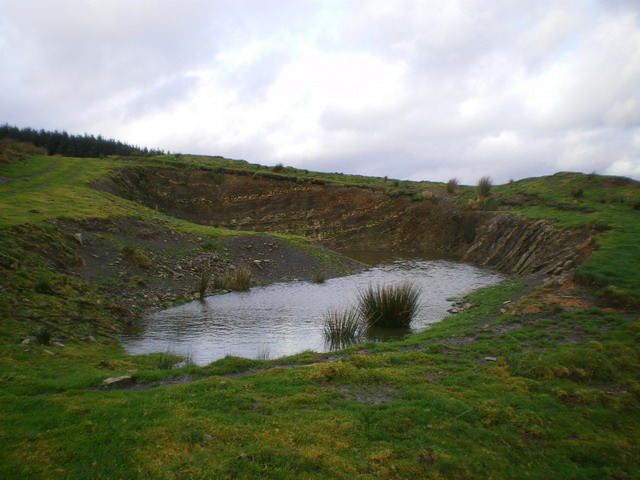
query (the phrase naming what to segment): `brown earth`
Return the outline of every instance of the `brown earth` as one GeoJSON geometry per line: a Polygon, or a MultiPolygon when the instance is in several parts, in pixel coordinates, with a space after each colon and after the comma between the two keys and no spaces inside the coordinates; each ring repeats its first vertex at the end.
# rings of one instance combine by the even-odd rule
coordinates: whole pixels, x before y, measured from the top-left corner
{"type": "MultiPolygon", "coordinates": [[[[311,280],[319,270],[326,278],[361,268],[358,264],[335,254],[336,264],[332,267],[323,264],[312,254],[271,236],[263,235],[239,235],[212,242],[202,238],[173,231],[156,221],[131,218],[87,219],[83,221],[55,220],[55,226],[72,235],[76,242],[76,253],[83,260],[65,265],[67,271],[78,278],[98,285],[112,298],[116,299],[121,311],[119,316],[127,321],[136,317],[140,308],[155,310],[198,297],[201,273],[205,272],[212,277],[222,277],[244,264],[250,268],[254,285],[289,280],[311,280]],[[137,260],[126,254],[125,247],[142,255],[137,260]]],[[[211,281],[205,294],[214,293],[211,281]]]]}
{"type": "Polygon", "coordinates": [[[492,267],[504,272],[520,274],[541,273],[558,277],[558,282],[584,260],[593,247],[588,231],[556,228],[552,221],[527,219],[504,212],[487,212],[458,208],[454,197],[437,188],[430,189],[429,199],[418,201],[406,195],[391,195],[381,191],[353,186],[326,184],[316,181],[266,175],[219,172],[193,168],[128,167],[94,185],[98,188],[194,223],[261,232],[293,233],[311,238],[333,249],[397,251],[456,256],[462,260],[492,267]]]}

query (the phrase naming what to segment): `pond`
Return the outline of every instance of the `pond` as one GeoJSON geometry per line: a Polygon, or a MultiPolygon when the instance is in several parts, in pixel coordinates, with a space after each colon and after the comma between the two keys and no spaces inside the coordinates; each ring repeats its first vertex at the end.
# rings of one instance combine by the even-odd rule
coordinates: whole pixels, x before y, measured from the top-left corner
{"type": "MultiPolygon", "coordinates": [[[[413,258],[396,258],[387,260],[354,275],[330,279],[323,283],[297,282],[278,283],[254,288],[246,292],[233,292],[213,296],[149,315],[142,324],[124,333],[122,343],[128,354],[136,354],[168,351],[187,356],[196,364],[203,365],[229,355],[260,359],[276,358],[309,350],[323,353],[332,349],[323,336],[323,321],[328,310],[355,305],[359,292],[371,285],[387,285],[409,281],[420,290],[420,310],[411,325],[411,330],[402,332],[392,331],[395,337],[422,330],[445,317],[451,305],[451,298],[460,297],[476,289],[501,282],[506,277],[489,269],[449,260],[429,260],[413,258]]],[[[388,338],[389,331],[370,332],[370,339],[388,338]]]]}

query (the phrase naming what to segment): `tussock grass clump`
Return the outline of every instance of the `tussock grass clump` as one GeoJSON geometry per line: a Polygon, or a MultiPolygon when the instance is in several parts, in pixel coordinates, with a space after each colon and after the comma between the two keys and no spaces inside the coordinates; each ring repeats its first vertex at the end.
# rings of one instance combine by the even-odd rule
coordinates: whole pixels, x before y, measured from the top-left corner
{"type": "Polygon", "coordinates": [[[126,246],[122,247],[121,252],[124,258],[128,261],[133,265],[139,268],[148,268],[151,264],[150,259],[141,251],[137,248],[132,246],[126,246]]]}
{"type": "Polygon", "coordinates": [[[452,194],[454,194],[459,184],[460,180],[454,177],[447,182],[446,189],[447,193],[452,194]]]}
{"type": "Polygon", "coordinates": [[[415,286],[409,283],[401,283],[401,284],[386,286],[370,286],[365,290],[360,292],[359,299],[358,308],[362,316],[368,325],[373,327],[394,328],[408,328],[412,320],[417,313],[419,308],[419,292],[415,286]]]}
{"type": "Polygon", "coordinates": [[[38,344],[45,345],[49,345],[52,337],[51,331],[47,326],[41,325],[35,329],[33,333],[35,340],[38,344]]]}
{"type": "Polygon", "coordinates": [[[250,289],[251,283],[251,271],[249,267],[244,265],[237,268],[233,273],[228,276],[227,281],[227,288],[237,291],[246,291],[250,289]]]}
{"type": "Polygon", "coordinates": [[[224,247],[219,243],[211,241],[207,241],[201,245],[201,248],[206,251],[214,253],[224,253],[224,247]]]}
{"type": "Polygon", "coordinates": [[[490,177],[485,176],[479,179],[477,186],[477,201],[479,205],[483,205],[489,196],[493,185],[490,177]]]}
{"type": "Polygon", "coordinates": [[[211,276],[209,271],[205,270],[203,270],[200,275],[199,282],[199,299],[204,299],[209,283],[211,276]]]}
{"type": "Polygon", "coordinates": [[[159,355],[158,359],[157,368],[164,370],[170,370],[182,360],[182,358],[170,349],[167,349],[159,355]]]}
{"type": "Polygon", "coordinates": [[[583,198],[584,196],[584,190],[581,188],[576,188],[578,189],[574,189],[571,191],[571,195],[574,199],[578,200],[583,198]]]}
{"type": "Polygon", "coordinates": [[[326,280],[326,275],[324,271],[320,269],[319,269],[314,272],[313,279],[312,278],[313,283],[321,284],[325,282],[326,280]]]}
{"type": "Polygon", "coordinates": [[[323,333],[326,341],[330,344],[332,349],[337,348],[343,348],[357,342],[363,337],[366,332],[367,326],[357,309],[345,309],[343,310],[330,310],[325,316],[323,328],[323,333]]]}
{"type": "Polygon", "coordinates": [[[215,290],[223,290],[227,288],[227,284],[226,277],[222,276],[214,276],[213,279],[212,284],[212,288],[215,290]]]}

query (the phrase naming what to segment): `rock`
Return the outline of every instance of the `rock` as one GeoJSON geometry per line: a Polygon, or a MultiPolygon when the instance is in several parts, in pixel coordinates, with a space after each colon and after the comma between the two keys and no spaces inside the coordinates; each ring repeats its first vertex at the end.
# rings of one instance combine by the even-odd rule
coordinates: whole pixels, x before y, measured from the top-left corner
{"type": "Polygon", "coordinates": [[[91,335],[87,336],[82,339],[84,342],[91,343],[97,343],[97,341],[95,337],[91,335]]]}
{"type": "Polygon", "coordinates": [[[448,310],[447,311],[447,312],[452,314],[456,314],[460,313],[460,310],[456,308],[452,308],[448,310]]]}
{"type": "Polygon", "coordinates": [[[497,361],[497,357],[489,356],[485,356],[484,359],[485,361],[489,361],[493,362],[497,361]]]}
{"type": "Polygon", "coordinates": [[[32,340],[30,338],[26,338],[20,343],[23,344],[27,345],[31,343],[32,343],[32,340]]]}
{"type": "Polygon", "coordinates": [[[83,237],[82,233],[76,233],[74,236],[75,239],[82,247],[83,243],[83,237]]]}
{"type": "Polygon", "coordinates": [[[60,348],[65,348],[65,345],[62,343],[58,341],[55,341],[51,342],[51,345],[60,348]]]}
{"type": "Polygon", "coordinates": [[[49,350],[46,349],[42,350],[48,354],[52,355],[56,355],[55,353],[49,350]]]}
{"type": "Polygon", "coordinates": [[[132,376],[126,375],[125,376],[113,377],[103,380],[102,386],[109,387],[120,387],[129,385],[135,383],[135,381],[132,376]]]}

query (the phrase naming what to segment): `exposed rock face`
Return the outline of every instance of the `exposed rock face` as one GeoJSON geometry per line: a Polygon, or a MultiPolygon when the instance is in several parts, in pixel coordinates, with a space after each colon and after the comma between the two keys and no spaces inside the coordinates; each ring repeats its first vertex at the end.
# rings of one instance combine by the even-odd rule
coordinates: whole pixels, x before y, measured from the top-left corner
{"type": "Polygon", "coordinates": [[[400,250],[407,252],[456,255],[464,260],[518,274],[537,272],[558,274],[584,260],[576,247],[580,245],[583,251],[588,245],[588,234],[581,231],[562,229],[545,220],[532,220],[505,213],[464,210],[456,207],[452,197],[446,195],[415,201],[405,195],[393,196],[366,188],[327,185],[311,180],[296,180],[259,174],[215,173],[205,170],[181,168],[152,168],[135,167],[122,170],[115,178],[101,182],[97,187],[162,211],[167,214],[201,224],[244,230],[292,233],[315,239],[330,247],[339,249],[400,250]]]}
{"type": "Polygon", "coordinates": [[[562,229],[555,226],[549,220],[533,220],[506,214],[495,214],[478,228],[474,241],[464,254],[463,260],[494,267],[499,270],[519,274],[535,272],[560,274],[564,270],[574,267],[586,258],[585,252],[591,248],[591,241],[587,232],[580,230],[562,229]]]}
{"type": "Polygon", "coordinates": [[[334,249],[400,250],[418,252],[433,252],[462,255],[464,249],[460,247],[472,242],[478,219],[471,212],[452,211],[438,203],[429,200],[413,201],[407,196],[392,196],[370,189],[319,184],[313,181],[278,180],[260,175],[217,174],[218,182],[213,182],[210,171],[191,169],[149,168],[130,168],[125,170],[110,183],[102,182],[100,188],[159,210],[170,215],[197,223],[234,229],[298,234],[317,240],[334,249]]]}

